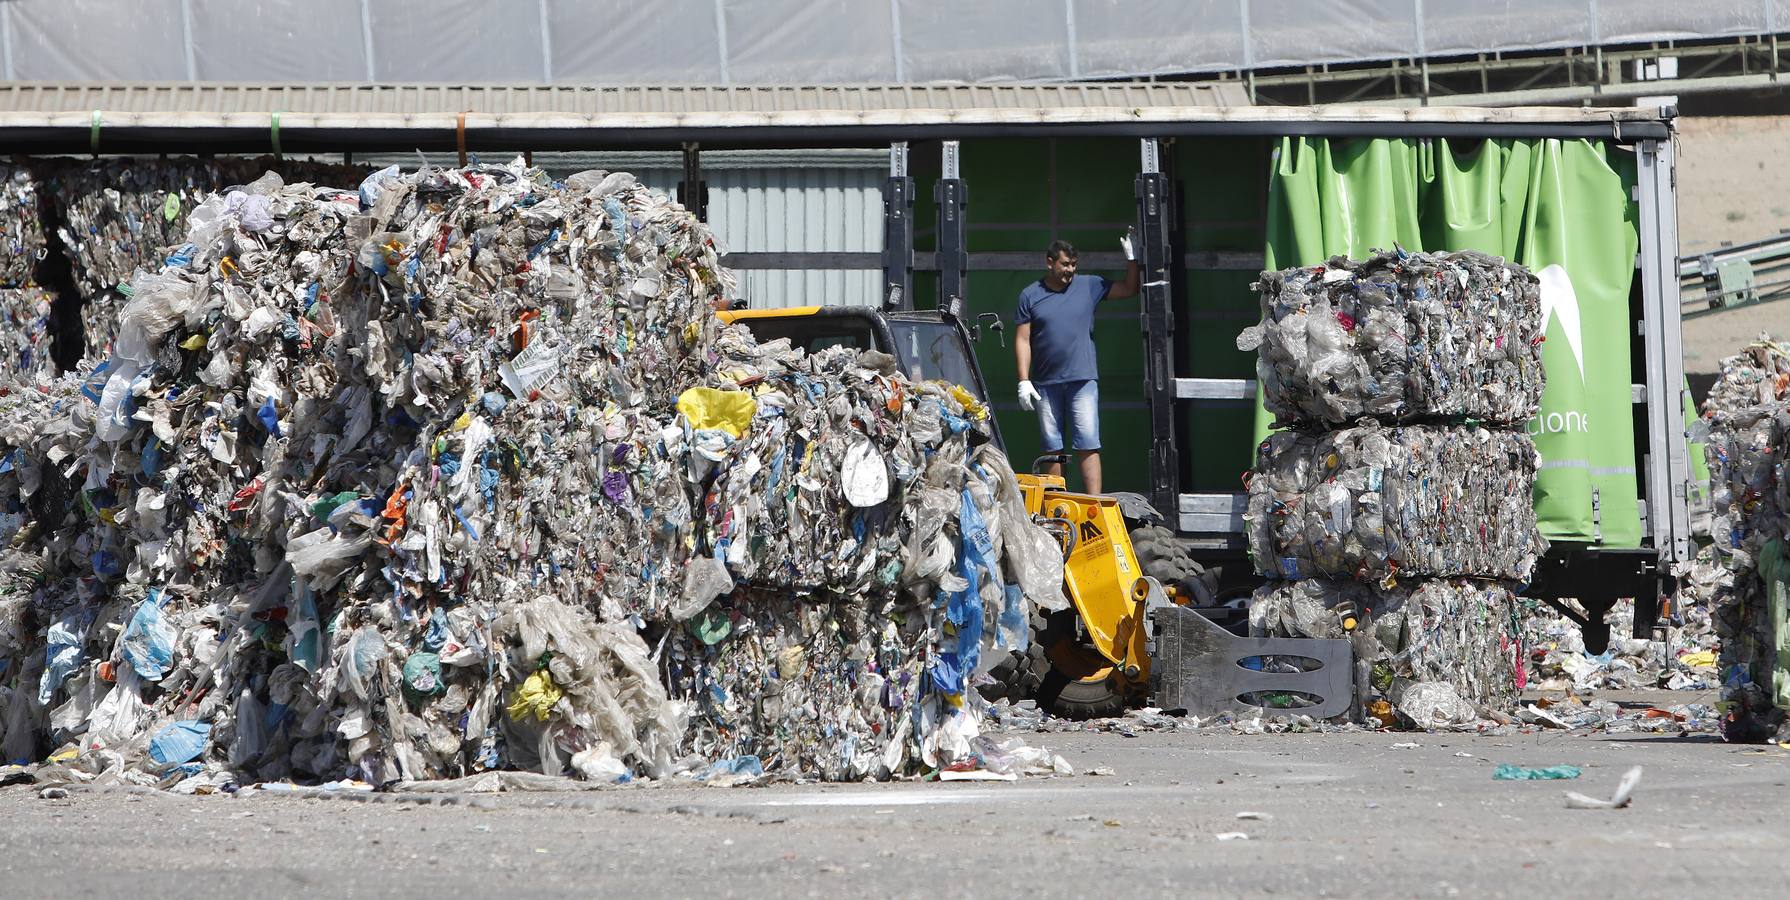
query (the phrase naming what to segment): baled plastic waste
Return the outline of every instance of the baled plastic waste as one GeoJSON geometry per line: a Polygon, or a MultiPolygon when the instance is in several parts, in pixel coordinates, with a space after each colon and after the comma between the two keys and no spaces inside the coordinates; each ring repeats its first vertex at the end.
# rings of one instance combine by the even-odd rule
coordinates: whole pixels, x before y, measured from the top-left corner
{"type": "Polygon", "coordinates": [[[1473,579],[1419,579],[1388,589],[1352,581],[1313,580],[1271,582],[1257,589],[1250,602],[1250,631],[1259,637],[1346,638],[1352,642],[1356,659],[1368,662],[1370,695],[1398,707],[1412,684],[1439,683],[1449,685],[1460,698],[1475,707],[1510,708],[1525,684],[1516,595],[1509,584],[1473,579]]]}
{"type": "Polygon", "coordinates": [[[376,785],[514,768],[611,780],[693,773],[752,755],[767,772],[853,779],[986,763],[973,675],[1017,644],[1033,603],[1060,604],[1061,560],[1051,539],[1020,513],[1011,469],[987,440],[987,411],[959,388],[905,379],[886,355],[840,348],[810,355],[720,324],[711,312],[732,294],[711,234],[683,209],[622,173],[585,172],[556,183],[519,163],[454,170],[379,171],[351,190],[288,184],[272,174],[198,204],[162,268],[133,278],[109,357],[82,372],[0,397],[1,535],[11,541],[0,570],[0,753],[26,760],[63,745],[96,774],[118,760],[127,780],[179,783],[355,777],[376,785]],[[170,768],[150,745],[181,721],[206,724],[201,753],[170,768]]]}
{"type": "Polygon", "coordinates": [[[40,207],[40,182],[29,167],[18,165],[0,165],[0,185],[5,191],[0,197],[0,287],[27,287],[35,283],[37,265],[44,255],[47,247],[40,207]]]}
{"type": "Polygon", "coordinates": [[[1706,400],[1697,432],[1705,441],[1711,479],[1713,545],[1694,568],[1687,588],[1712,609],[1720,645],[1718,664],[1727,708],[1722,731],[1729,740],[1750,741],[1782,735],[1790,705],[1790,585],[1790,416],[1790,346],[1762,337],[1722,363],[1722,372],[1706,400]]]}
{"type": "Polygon", "coordinates": [[[1316,434],[1274,432],[1261,444],[1249,484],[1246,528],[1257,571],[1276,579],[1332,578],[1391,584],[1408,577],[1477,577],[1524,581],[1547,544],[1537,529],[1531,496],[1538,459],[1532,443],[1524,433],[1465,426],[1384,426],[1371,424],[1316,434]]]}
{"type": "Polygon", "coordinates": [[[1519,426],[1538,410],[1544,379],[1541,359],[1542,327],[1538,279],[1525,268],[1478,252],[1409,253],[1399,249],[1357,261],[1335,256],[1323,265],[1264,272],[1256,285],[1263,319],[1238,337],[1238,349],[1258,351],[1258,376],[1266,408],[1276,416],[1276,425],[1341,426],[1366,418],[1388,423],[1469,419],[1495,427],[1519,426]]]}
{"type": "Polygon", "coordinates": [[[0,374],[16,376],[28,382],[40,375],[53,376],[57,369],[52,354],[52,297],[48,292],[36,287],[21,288],[0,288],[0,374]]]}

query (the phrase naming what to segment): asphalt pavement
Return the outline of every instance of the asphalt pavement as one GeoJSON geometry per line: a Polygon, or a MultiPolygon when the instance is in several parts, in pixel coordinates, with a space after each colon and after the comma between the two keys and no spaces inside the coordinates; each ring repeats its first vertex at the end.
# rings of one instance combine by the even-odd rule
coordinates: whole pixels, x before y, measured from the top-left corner
{"type": "Polygon", "coordinates": [[[9,898],[134,897],[788,896],[1063,897],[1096,895],[1362,897],[1783,897],[1790,871],[1790,752],[1777,746],[1731,746],[1711,736],[1569,735],[1554,731],[1510,736],[1376,733],[1259,735],[1202,732],[1030,734],[1026,740],[1064,754],[1079,774],[1006,783],[783,784],[739,789],[663,784],[569,793],[310,799],[269,796],[178,797],[137,789],[75,790],[65,799],[43,799],[33,786],[0,787],[0,895],[9,898]],[[1631,806],[1614,810],[1568,809],[1565,791],[1608,797],[1627,768],[1644,769],[1631,806]],[[1498,764],[1581,767],[1574,781],[1498,782],[1491,775],[1498,764]]]}

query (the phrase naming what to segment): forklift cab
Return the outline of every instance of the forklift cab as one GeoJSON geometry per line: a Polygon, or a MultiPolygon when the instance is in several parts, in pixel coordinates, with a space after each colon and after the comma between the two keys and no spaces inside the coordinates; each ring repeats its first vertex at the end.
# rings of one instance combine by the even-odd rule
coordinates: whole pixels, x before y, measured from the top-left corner
{"type": "MultiPolygon", "coordinates": [[[[873,349],[895,356],[902,372],[914,381],[939,380],[962,386],[981,402],[989,403],[989,393],[974,353],[974,344],[981,336],[948,311],[931,310],[886,312],[870,307],[808,307],[723,311],[718,314],[724,323],[744,323],[760,342],[787,338],[792,346],[810,353],[834,347],[873,349]]],[[[1004,449],[996,419],[989,417],[995,443],[1004,449]]],[[[990,329],[1000,331],[998,319],[990,329]]]]}

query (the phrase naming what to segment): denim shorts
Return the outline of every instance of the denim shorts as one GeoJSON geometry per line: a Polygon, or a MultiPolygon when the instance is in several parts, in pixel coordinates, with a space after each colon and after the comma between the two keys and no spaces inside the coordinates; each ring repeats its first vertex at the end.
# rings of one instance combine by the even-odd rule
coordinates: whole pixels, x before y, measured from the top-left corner
{"type": "Polygon", "coordinates": [[[1037,385],[1041,397],[1037,407],[1040,431],[1041,450],[1048,453],[1069,449],[1064,442],[1064,423],[1068,424],[1074,450],[1091,451],[1100,450],[1098,398],[1098,382],[1093,380],[1037,385]]]}

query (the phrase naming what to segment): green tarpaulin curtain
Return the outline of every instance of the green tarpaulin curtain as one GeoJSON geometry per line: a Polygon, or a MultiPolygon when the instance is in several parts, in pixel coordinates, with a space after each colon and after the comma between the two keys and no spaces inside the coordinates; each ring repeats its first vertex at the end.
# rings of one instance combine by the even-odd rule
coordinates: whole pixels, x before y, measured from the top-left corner
{"type": "MultiPolygon", "coordinates": [[[[1396,244],[1413,251],[1479,250],[1524,264],[1541,278],[1546,332],[1543,357],[1547,378],[1540,414],[1526,425],[1543,459],[1534,496],[1541,529],[1552,540],[1593,542],[1612,547],[1639,547],[1640,529],[1631,410],[1629,300],[1638,242],[1638,209],[1630,198],[1637,177],[1631,153],[1599,141],[1505,139],[1466,142],[1437,139],[1330,140],[1321,138],[1284,138],[1274,155],[1269,191],[1266,260],[1269,269],[1318,264],[1336,254],[1356,258],[1396,244]]],[[[1258,409],[1257,439],[1266,434],[1271,418],[1258,409]]]]}

